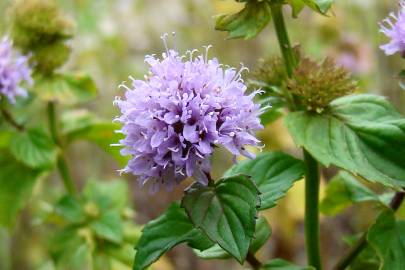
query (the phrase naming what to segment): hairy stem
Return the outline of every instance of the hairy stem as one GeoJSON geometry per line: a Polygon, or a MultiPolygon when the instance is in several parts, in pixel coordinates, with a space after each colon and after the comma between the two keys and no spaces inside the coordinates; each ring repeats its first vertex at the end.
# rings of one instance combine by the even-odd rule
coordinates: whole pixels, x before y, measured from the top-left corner
{"type": "Polygon", "coordinates": [[[19,131],[23,131],[25,130],[24,126],[18,123],[13,117],[10,112],[8,112],[5,108],[1,108],[1,113],[5,121],[7,122],[19,131]]]}
{"type": "Polygon", "coordinates": [[[292,76],[294,68],[296,65],[296,59],[287,32],[283,14],[282,9],[282,4],[271,4],[271,10],[273,18],[275,28],[278,40],[281,50],[282,54],[285,64],[288,77],[292,76]]]}
{"type": "MultiPolygon", "coordinates": [[[[322,269],[321,263],[320,250],[319,223],[319,213],[318,209],[319,199],[319,188],[320,180],[318,164],[316,160],[305,150],[303,150],[306,167],[305,204],[305,235],[308,264],[314,267],[318,270],[322,269]]],[[[297,64],[297,60],[290,42],[287,31],[283,15],[282,4],[276,3],[270,5],[275,28],[288,77],[292,77],[294,69],[297,64]]],[[[285,94],[290,104],[290,109],[295,110],[296,106],[293,95],[286,90],[285,94]]]]}
{"type": "MultiPolygon", "coordinates": [[[[360,239],[356,242],[346,254],[341,258],[333,269],[336,270],[343,270],[347,268],[352,262],[367,246],[367,234],[368,230],[364,232],[360,239]]],[[[390,207],[395,211],[400,207],[405,197],[405,192],[403,191],[401,192],[397,192],[393,198],[390,203],[390,207]]]]}
{"type": "Polygon", "coordinates": [[[255,270],[259,270],[261,268],[262,264],[255,256],[250,250],[247,255],[246,260],[252,267],[255,270]]]}
{"type": "Polygon", "coordinates": [[[319,188],[320,180],[319,169],[317,161],[305,150],[303,150],[304,154],[304,160],[306,165],[305,184],[305,235],[306,249],[308,261],[308,264],[318,270],[322,269],[320,253],[320,245],[319,222],[319,188]]]}
{"type": "MultiPolygon", "coordinates": [[[[289,38],[285,23],[282,8],[282,4],[276,3],[271,4],[271,11],[273,18],[274,26],[276,31],[277,37],[285,66],[288,77],[291,78],[293,74],[294,69],[297,63],[295,55],[289,39],[289,38]]],[[[284,94],[289,104],[290,109],[295,110],[296,106],[293,95],[285,88],[284,94]]]]}
{"type": "MultiPolygon", "coordinates": [[[[62,179],[64,185],[69,194],[75,194],[75,187],[72,179],[70,175],[66,160],[63,154],[63,152],[61,152],[58,157],[57,163],[57,167],[60,175],[62,179]]],[[[54,141],[56,145],[58,145],[62,150],[62,144],[58,134],[58,128],[56,116],[56,110],[54,102],[49,102],[47,108],[48,116],[49,128],[52,138],[54,141]]]]}

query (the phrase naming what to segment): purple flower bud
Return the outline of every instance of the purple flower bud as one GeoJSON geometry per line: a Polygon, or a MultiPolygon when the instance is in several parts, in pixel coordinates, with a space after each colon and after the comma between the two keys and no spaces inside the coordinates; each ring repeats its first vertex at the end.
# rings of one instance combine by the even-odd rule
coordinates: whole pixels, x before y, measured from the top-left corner
{"type": "Polygon", "coordinates": [[[26,90],[20,86],[23,81],[30,85],[32,84],[31,71],[28,65],[28,58],[19,54],[13,50],[12,46],[12,42],[5,36],[0,42],[0,99],[2,95],[3,96],[7,97],[10,102],[14,103],[17,96],[21,96],[25,97],[27,94],[26,90]]]}
{"type": "Polygon", "coordinates": [[[124,155],[131,155],[131,159],[122,171],[131,173],[139,177],[140,185],[151,182],[151,192],[156,191],[162,183],[168,190],[186,178],[192,176],[201,182],[208,183],[207,175],[210,171],[210,165],[209,158],[213,151],[215,145],[222,145],[234,155],[255,156],[245,148],[247,145],[258,146],[259,142],[254,135],[254,131],[263,128],[259,121],[260,106],[254,103],[253,99],[257,92],[246,96],[246,86],[241,76],[242,69],[238,71],[232,68],[222,66],[216,58],[207,60],[207,53],[203,55],[193,56],[196,50],[186,52],[186,55],[179,55],[178,51],[166,49],[166,53],[162,53],[162,59],[153,56],[146,56],[145,62],[149,64],[149,72],[144,80],[136,80],[130,77],[132,81],[131,87],[121,84],[126,90],[125,99],[116,98],[115,103],[123,114],[115,119],[123,125],[121,131],[126,137],[119,142],[124,148],[120,151],[124,155]]]}
{"type": "Polygon", "coordinates": [[[386,35],[386,36],[392,40],[388,43],[379,47],[384,51],[386,55],[392,55],[398,52],[405,57],[405,0],[400,0],[400,9],[397,15],[391,13],[380,25],[380,31],[386,35]]]}

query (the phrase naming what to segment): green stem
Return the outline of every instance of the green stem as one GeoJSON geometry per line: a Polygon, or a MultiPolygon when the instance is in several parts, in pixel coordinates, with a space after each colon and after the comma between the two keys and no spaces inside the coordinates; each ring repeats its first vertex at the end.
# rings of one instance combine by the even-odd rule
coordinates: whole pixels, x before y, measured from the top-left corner
{"type": "Polygon", "coordinates": [[[246,258],[246,261],[251,265],[254,270],[258,270],[262,267],[262,263],[257,259],[253,252],[249,251],[246,258]]]}
{"type": "MultiPolygon", "coordinates": [[[[283,15],[282,4],[275,3],[271,5],[271,11],[278,41],[283,58],[287,74],[290,79],[293,75],[294,68],[296,67],[297,63],[296,57],[290,42],[283,15]]],[[[296,107],[294,99],[290,92],[286,89],[284,94],[289,102],[291,108],[294,109],[296,107]]]]}
{"type": "MultiPolygon", "coordinates": [[[[308,264],[314,267],[318,270],[322,269],[321,263],[320,250],[319,223],[319,188],[320,180],[318,164],[316,160],[304,149],[304,159],[306,166],[306,177],[305,194],[305,229],[306,247],[308,260],[308,264]]],[[[289,39],[283,15],[282,4],[276,3],[270,5],[275,28],[287,73],[287,74],[290,79],[293,75],[293,71],[297,64],[297,60],[289,39]]],[[[285,94],[290,103],[291,109],[295,111],[296,107],[294,97],[286,90],[285,94]]]]}
{"type": "Polygon", "coordinates": [[[271,10],[275,28],[278,40],[286,67],[286,70],[289,78],[292,76],[294,68],[296,64],[296,59],[287,32],[283,14],[282,9],[282,4],[271,4],[271,10]]]}
{"type": "Polygon", "coordinates": [[[319,223],[319,188],[320,180],[319,169],[317,161],[304,149],[304,160],[306,165],[305,184],[305,237],[307,256],[309,265],[314,267],[318,270],[322,269],[320,253],[320,246],[319,223]]]}
{"type": "MultiPolygon", "coordinates": [[[[367,246],[367,235],[368,229],[362,236],[352,247],[345,255],[341,258],[333,269],[336,270],[343,270],[347,268],[352,262],[367,246]]],[[[390,203],[390,208],[394,210],[395,211],[399,210],[398,209],[401,205],[405,197],[405,192],[397,192],[393,198],[390,203]]]]}
{"type": "MultiPolygon", "coordinates": [[[[75,187],[72,179],[70,175],[67,163],[64,157],[63,152],[61,152],[58,157],[57,163],[57,167],[60,175],[62,179],[64,185],[69,194],[75,194],[75,187]]],[[[56,110],[55,103],[53,102],[49,102],[47,108],[49,127],[49,128],[52,138],[56,145],[57,145],[62,149],[63,149],[61,141],[58,134],[58,131],[56,115],[56,110]]]]}
{"type": "Polygon", "coordinates": [[[10,112],[5,109],[6,108],[1,108],[1,113],[5,121],[7,122],[16,129],[21,132],[25,130],[24,126],[18,123],[13,117],[10,112]]]}

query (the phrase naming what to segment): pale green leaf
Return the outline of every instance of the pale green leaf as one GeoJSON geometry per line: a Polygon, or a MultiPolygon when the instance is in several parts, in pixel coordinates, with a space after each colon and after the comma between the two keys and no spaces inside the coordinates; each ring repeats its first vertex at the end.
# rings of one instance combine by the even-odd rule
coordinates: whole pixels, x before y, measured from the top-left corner
{"type": "Polygon", "coordinates": [[[39,76],[35,79],[35,83],[33,90],[38,97],[43,100],[48,102],[53,101],[63,104],[69,105],[86,102],[94,99],[97,95],[97,89],[95,84],[93,80],[87,75],[82,74],[78,73],[79,74],[55,74],[43,77],[44,76],[39,76]]]}
{"type": "Polygon", "coordinates": [[[123,240],[123,225],[121,219],[120,213],[116,211],[112,210],[110,211],[106,211],[102,213],[97,219],[90,223],[90,228],[94,230],[95,234],[100,238],[110,241],[117,244],[121,244],[123,240]]]}
{"type": "Polygon", "coordinates": [[[15,133],[11,141],[10,146],[10,151],[14,156],[18,160],[28,166],[34,168],[41,168],[50,169],[55,165],[56,161],[59,151],[57,147],[50,136],[43,130],[38,128],[31,129],[21,132],[15,133]]]}
{"type": "Polygon", "coordinates": [[[126,164],[128,160],[128,156],[122,156],[120,153],[120,147],[110,145],[113,144],[118,144],[121,139],[123,139],[123,135],[115,132],[120,129],[120,125],[109,120],[102,120],[89,112],[84,110],[80,110],[78,111],[72,111],[65,113],[62,117],[62,131],[68,143],[72,143],[76,140],[85,140],[97,145],[106,152],[110,154],[122,165],[126,164]]]}
{"type": "Polygon", "coordinates": [[[235,14],[221,15],[217,17],[215,29],[217,30],[229,32],[229,38],[240,38],[249,39],[254,37],[263,30],[270,20],[271,16],[270,6],[268,2],[264,1],[259,2],[251,1],[246,3],[245,7],[239,12],[235,14]]]}
{"type": "MultiPolygon", "coordinates": [[[[339,213],[354,203],[365,202],[375,202],[380,204],[385,205],[385,201],[382,197],[371,190],[364,185],[359,182],[354,176],[347,172],[341,171],[338,175],[333,178],[328,184],[326,188],[326,193],[324,198],[321,203],[320,208],[321,212],[327,215],[335,215],[339,213]]],[[[391,193],[389,197],[392,197],[391,193]]]]}
{"type": "Polygon", "coordinates": [[[274,259],[265,263],[265,265],[260,269],[263,270],[315,270],[315,268],[311,267],[307,267],[299,266],[282,259],[274,259]]]}
{"type": "Polygon", "coordinates": [[[18,213],[25,205],[30,198],[33,187],[39,175],[39,171],[29,168],[15,160],[13,157],[5,152],[0,152],[0,221],[0,225],[11,227],[15,222],[18,213]]]}

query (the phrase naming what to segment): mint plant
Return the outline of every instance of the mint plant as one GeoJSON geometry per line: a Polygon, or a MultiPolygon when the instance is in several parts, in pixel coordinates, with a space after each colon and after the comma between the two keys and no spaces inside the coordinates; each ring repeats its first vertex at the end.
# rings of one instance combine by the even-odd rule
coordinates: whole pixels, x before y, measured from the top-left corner
{"type": "MultiPolygon", "coordinates": [[[[345,254],[340,254],[333,269],[405,269],[405,223],[396,214],[405,197],[405,119],[384,96],[361,94],[361,87],[349,72],[329,58],[319,61],[311,59],[299,45],[292,47],[284,17],[286,5],[295,19],[305,7],[319,16],[332,16],[332,0],[236,0],[244,5],[238,13],[217,15],[215,29],[227,32],[229,38],[253,39],[272,24],[281,54],[262,60],[253,72],[247,73],[245,67],[236,68],[224,65],[216,58],[211,58],[208,45],[200,52],[194,49],[182,53],[167,34],[162,35],[164,50],[162,55],[146,55],[147,73],[141,80],[130,76],[130,81],[119,84],[121,95],[113,101],[120,114],[113,121],[99,117],[82,106],[97,97],[97,88],[90,75],[66,69],[65,65],[72,51],[70,40],[74,37],[74,22],[64,14],[53,0],[17,0],[10,7],[9,33],[0,43],[0,225],[12,229],[18,221],[20,210],[31,204],[42,205],[33,214],[35,223],[44,229],[47,262],[39,269],[155,269],[153,264],[178,244],[187,244],[201,260],[235,260],[252,270],[272,270],[276,269],[317,270],[325,269],[325,258],[320,241],[320,213],[334,217],[351,205],[369,201],[379,212],[366,230],[344,239],[349,246],[345,254]],[[160,216],[141,227],[134,222],[135,213],[130,204],[128,185],[121,179],[106,181],[88,178],[82,186],[71,172],[67,148],[79,140],[93,143],[109,154],[122,166],[120,173],[134,175],[143,189],[153,197],[160,188],[170,192],[192,179],[180,200],[172,202],[160,216]],[[306,265],[279,258],[262,261],[256,255],[274,234],[263,212],[276,207],[297,181],[305,181],[305,215],[304,224],[306,265]],[[280,151],[266,151],[256,133],[281,118],[297,147],[296,156],[280,151]],[[46,184],[52,172],[57,172],[63,191],[49,200],[30,201],[34,188],[40,182],[46,184]],[[231,154],[235,163],[218,179],[213,178],[211,157],[220,146],[231,154]],[[322,169],[333,166],[337,172],[327,184],[323,201],[319,198],[322,169]]],[[[405,2],[400,0],[398,12],[392,14],[380,24],[380,30],[390,41],[380,47],[388,57],[405,57],[405,2]]],[[[405,79],[404,71],[398,71],[400,80],[405,79]]]]}
{"type": "MultiPolygon", "coordinates": [[[[379,269],[400,269],[404,262],[403,238],[393,236],[404,234],[402,221],[396,220],[394,213],[404,200],[405,172],[405,119],[384,97],[368,94],[357,94],[358,85],[348,72],[328,58],[320,63],[306,57],[300,49],[291,45],[284,19],[283,5],[290,5],[295,18],[305,6],[323,15],[328,15],[333,1],[319,1],[249,0],[239,13],[217,16],[216,29],[229,32],[229,38],[254,38],[272,20],[279,43],[282,56],[263,61],[250,82],[251,94],[245,93],[244,81],[237,72],[211,65],[217,60],[207,60],[206,56],[181,56],[174,50],[167,49],[160,60],[147,58],[150,68],[145,80],[133,80],[133,88],[127,88],[125,101],[118,100],[123,115],[118,118],[124,125],[123,153],[132,157],[124,171],[139,175],[143,185],[151,182],[153,192],[155,183],[166,184],[192,176],[197,180],[185,191],[181,204],[173,203],[163,215],[145,226],[136,250],[134,269],[145,269],[171,248],[185,241],[201,259],[228,259],[232,257],[241,263],[248,262],[253,269],[322,269],[322,256],[319,235],[319,211],[336,214],[348,205],[364,201],[373,201],[382,209],[374,224],[358,239],[353,241],[352,247],[338,262],[334,269],[355,269],[359,259],[374,258],[379,269]],[[271,235],[271,229],[259,212],[275,206],[298,179],[305,178],[305,235],[308,267],[299,267],[280,259],[261,262],[254,255],[271,235]],[[252,132],[260,126],[244,125],[245,121],[253,124],[251,115],[244,115],[245,110],[262,119],[264,125],[282,117],[297,146],[302,149],[302,160],[281,152],[265,152],[255,156],[245,152],[245,145],[258,145],[252,132]],[[222,145],[234,155],[247,154],[250,159],[236,163],[221,179],[211,179],[209,166],[204,165],[217,144],[222,145]],[[327,187],[326,199],[319,206],[320,168],[331,166],[341,168],[339,174],[327,187]],[[362,184],[361,179],[386,187],[386,193],[378,194],[362,184]],[[254,98],[258,105],[244,102],[245,95],[254,98]],[[207,134],[212,138],[202,147],[207,134]],[[260,106],[261,110],[253,111],[260,106]]],[[[401,52],[404,39],[402,17],[404,11],[402,1],[400,11],[394,22],[387,20],[381,30],[392,39],[389,44],[382,47],[387,53],[401,52]]]]}

